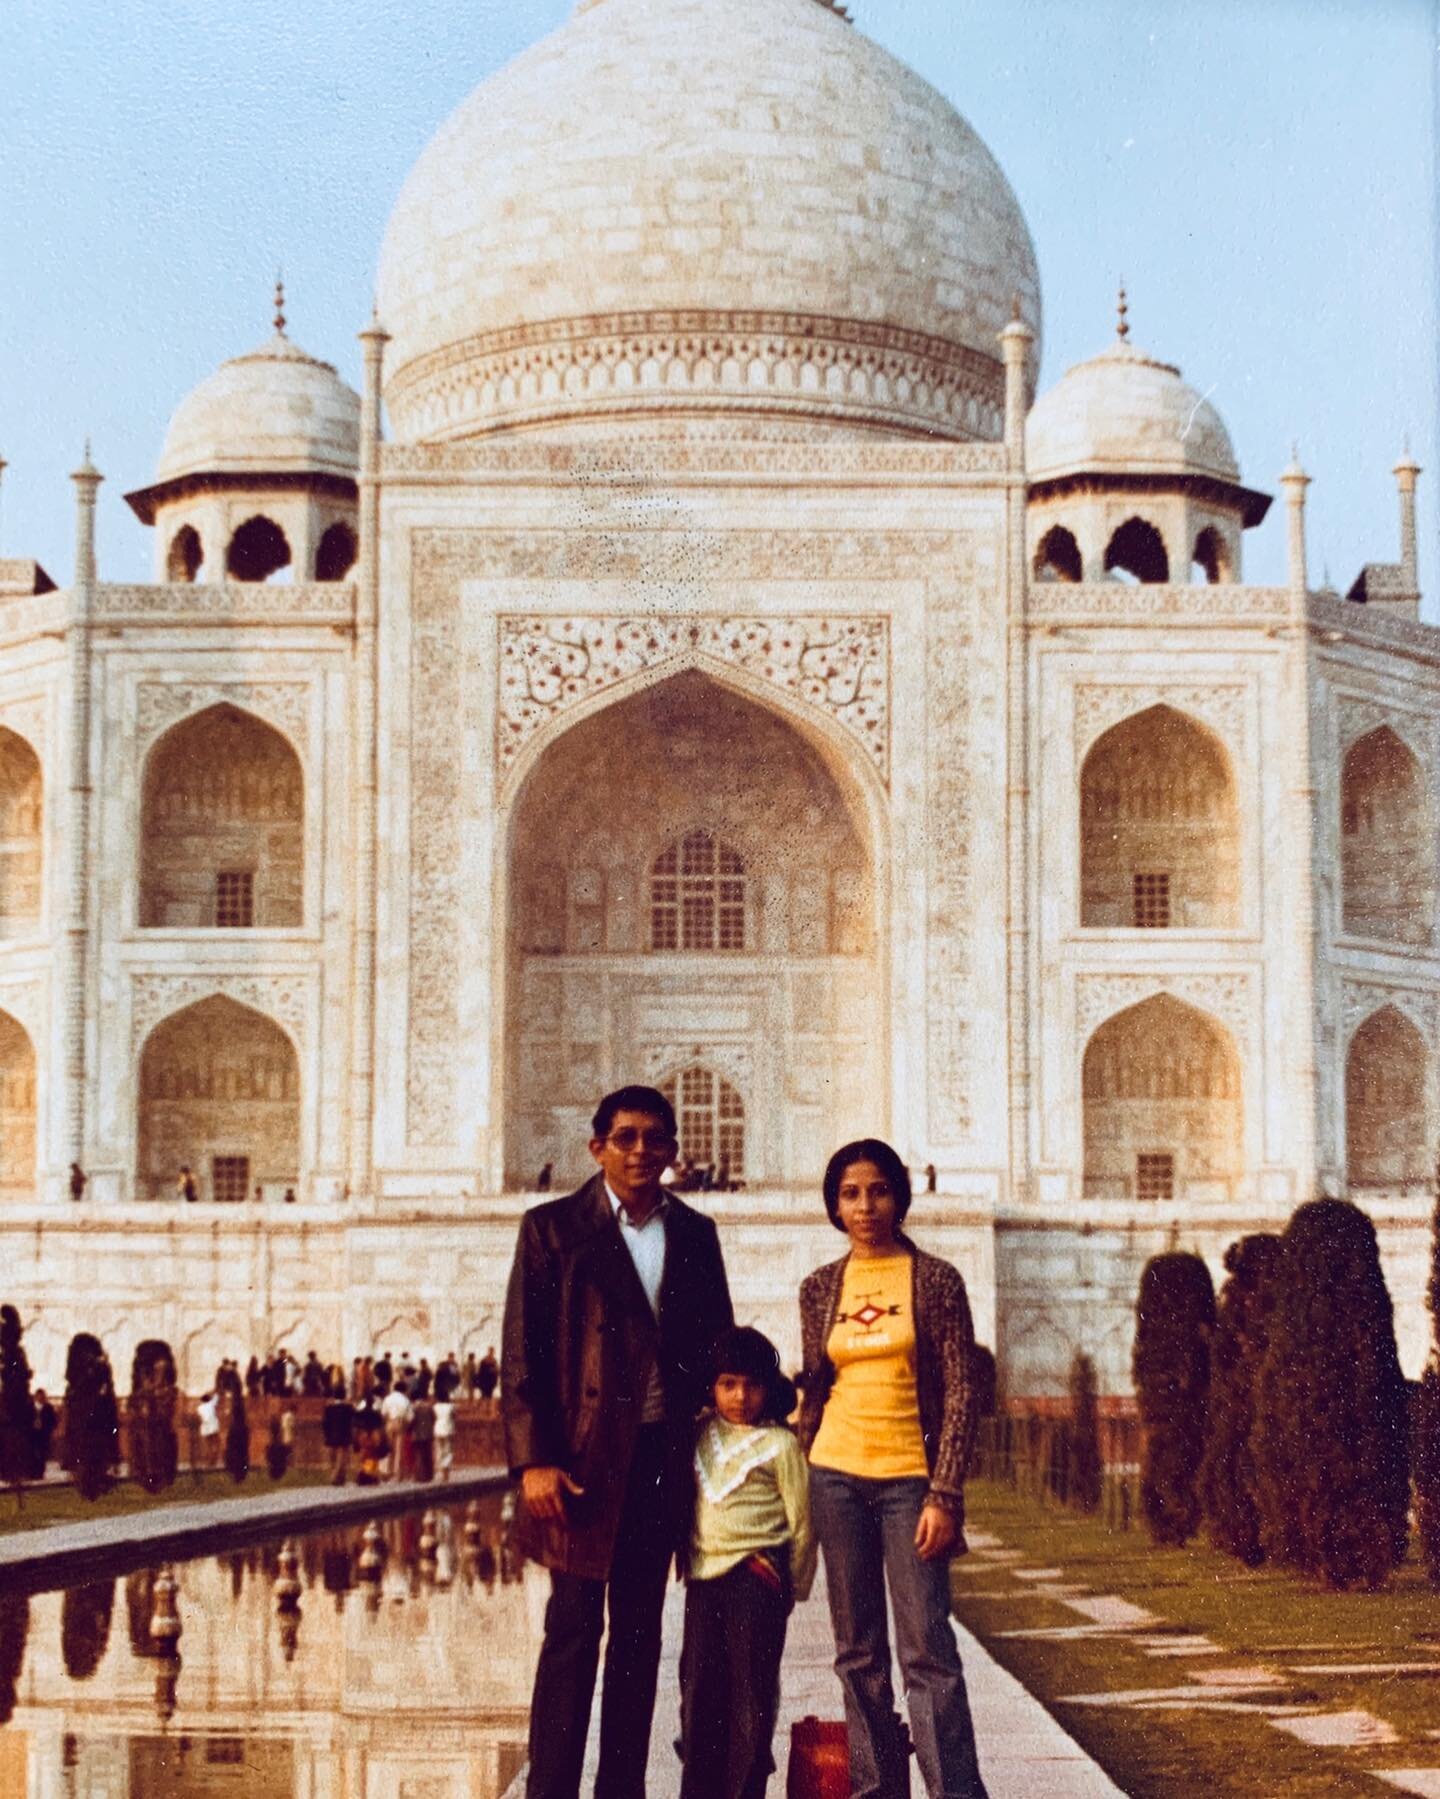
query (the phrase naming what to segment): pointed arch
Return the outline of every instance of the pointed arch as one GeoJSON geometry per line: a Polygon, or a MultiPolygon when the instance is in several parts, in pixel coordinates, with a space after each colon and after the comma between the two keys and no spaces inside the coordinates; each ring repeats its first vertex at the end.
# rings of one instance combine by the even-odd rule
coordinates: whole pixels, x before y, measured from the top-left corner
{"type": "Polygon", "coordinates": [[[358,543],[354,529],[346,522],[340,521],[330,525],[322,535],[316,554],[315,578],[319,583],[343,582],[350,574],[358,555],[358,543]]]}
{"type": "Polygon", "coordinates": [[[1239,922],[1240,823],[1236,787],[1228,753],[1215,735],[1186,714],[1162,703],[1120,721],[1095,742],[1083,763],[1080,784],[1081,866],[1081,924],[1093,928],[1234,928],[1239,922]]]}
{"type": "Polygon", "coordinates": [[[140,1059],[136,1191],[141,1198],[173,1197],[181,1167],[190,1167],[204,1199],[247,1199],[258,1185],[268,1189],[300,1188],[300,1067],[295,1044],[283,1028],[268,1016],[219,993],[179,1009],[156,1024],[145,1040],[140,1059]]]}
{"type": "Polygon", "coordinates": [[[1366,733],[1351,745],[1344,758],[1340,785],[1342,913],[1346,933],[1420,946],[1432,943],[1436,894],[1436,849],[1431,823],[1432,810],[1425,774],[1417,756],[1388,723],[1366,733]]]}
{"type": "Polygon", "coordinates": [[[638,1058],[652,1069],[664,1046],[680,1042],[703,1065],[709,1040],[774,1075],[757,1083],[745,1133],[749,1179],[808,1179],[819,1175],[825,1143],[854,1111],[873,1112],[886,1084],[883,1039],[867,1022],[881,1014],[882,918],[876,875],[886,823],[876,773],[859,743],[817,709],[730,669],[716,670],[686,658],[622,683],[567,712],[567,723],[526,744],[508,784],[502,885],[496,893],[508,1004],[493,1064],[507,1085],[495,1108],[506,1120],[504,1178],[518,1189],[553,1160],[563,1176],[583,1170],[564,1161],[600,1091],[634,1077],[638,1058]],[[723,944],[737,958],[723,995],[716,992],[713,951],[665,943],[653,935],[652,888],[657,857],[694,833],[726,847],[744,875],[717,868],[717,901],[743,878],[743,945],[723,944]]]}
{"type": "Polygon", "coordinates": [[[295,748],[281,732],[249,712],[224,701],[193,714],[167,731],[151,749],[144,770],[140,840],[140,924],[142,928],[294,928],[303,924],[304,772],[295,748]]]}
{"type": "Polygon", "coordinates": [[[1217,527],[1211,525],[1203,528],[1197,535],[1192,553],[1192,567],[1199,570],[1205,583],[1212,585],[1228,582],[1233,578],[1229,549],[1223,535],[1217,527]]]}
{"type": "Polygon", "coordinates": [[[34,1045],[24,1026],[10,1012],[0,1011],[0,1197],[33,1199],[35,1191],[37,1144],[37,1071],[34,1045]]]}
{"type": "Polygon", "coordinates": [[[1352,1036],[1346,1059],[1346,1128],[1348,1181],[1352,1188],[1385,1188],[1391,1191],[1426,1184],[1434,1174],[1429,1101],[1430,1077],[1429,1055],[1422,1034],[1395,1005],[1385,1005],[1369,1016],[1352,1036]]]}
{"type": "Polygon", "coordinates": [[[177,531],[171,540],[167,554],[166,567],[167,581],[177,584],[192,584],[196,582],[204,562],[203,544],[199,533],[194,526],[186,524],[177,531]]]}
{"type": "Polygon", "coordinates": [[[1083,1056],[1084,1186],[1088,1198],[1153,1200],[1230,1196],[1243,1171],[1243,1100],[1241,1062],[1229,1032],[1213,1017],[1163,992],[1111,1016],[1091,1037],[1083,1056]]]}
{"type": "Polygon", "coordinates": [[[1132,516],[1113,532],[1105,551],[1104,568],[1107,576],[1116,579],[1128,578],[1141,584],[1164,584],[1170,579],[1169,557],[1162,535],[1155,526],[1137,516],[1132,516]]]}
{"type": "Polygon", "coordinates": [[[1072,531],[1062,525],[1054,525],[1046,531],[1036,548],[1032,566],[1033,578],[1038,582],[1080,583],[1083,578],[1083,564],[1080,548],[1072,531]]]}
{"type": "Polygon", "coordinates": [[[32,933],[41,923],[43,899],[43,770],[38,755],[26,738],[0,725],[0,936],[9,937],[32,933]]]}

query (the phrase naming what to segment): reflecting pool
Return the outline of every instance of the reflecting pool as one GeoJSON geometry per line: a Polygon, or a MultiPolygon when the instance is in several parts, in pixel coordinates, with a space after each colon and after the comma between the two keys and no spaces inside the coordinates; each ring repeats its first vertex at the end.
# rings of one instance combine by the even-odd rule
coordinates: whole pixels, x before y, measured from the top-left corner
{"type": "Polygon", "coordinates": [[[499,1497],[460,1508],[414,1513],[27,1597],[0,1596],[0,1795],[13,1799],[499,1799],[524,1761],[530,1677],[539,1646],[548,1579],[515,1555],[499,1497]]]}

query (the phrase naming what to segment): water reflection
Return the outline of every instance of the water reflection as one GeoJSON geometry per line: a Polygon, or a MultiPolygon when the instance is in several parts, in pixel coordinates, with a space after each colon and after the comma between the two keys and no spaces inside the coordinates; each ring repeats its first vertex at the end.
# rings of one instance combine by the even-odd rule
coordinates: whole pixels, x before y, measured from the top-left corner
{"type": "Polygon", "coordinates": [[[123,1583],[124,1629],[113,1629],[114,1581],[0,1602],[0,1794],[39,1794],[64,1799],[390,1799],[498,1799],[523,1761],[530,1679],[540,1637],[547,1583],[517,1561],[498,1502],[366,1523],[128,1576],[123,1583]]]}

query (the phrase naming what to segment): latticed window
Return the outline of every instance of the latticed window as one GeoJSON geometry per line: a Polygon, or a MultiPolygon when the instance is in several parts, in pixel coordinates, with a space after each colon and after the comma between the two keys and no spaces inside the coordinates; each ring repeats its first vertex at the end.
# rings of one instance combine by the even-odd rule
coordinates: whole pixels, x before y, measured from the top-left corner
{"type": "Polygon", "coordinates": [[[1153,872],[1136,872],[1133,877],[1133,925],[1138,928],[1170,928],[1171,922],[1170,873],[1153,872]]]}
{"type": "Polygon", "coordinates": [[[212,1161],[212,1195],[217,1202],[244,1202],[248,1196],[249,1184],[250,1158],[246,1156],[213,1156],[212,1161]]]}
{"type": "Polygon", "coordinates": [[[1136,1159],[1136,1198],[1142,1201],[1172,1200],[1175,1192],[1175,1156],[1169,1152],[1140,1152],[1136,1159]]]}
{"type": "Polygon", "coordinates": [[[216,874],[215,901],[215,925],[224,928],[251,928],[254,923],[254,873],[250,870],[219,870],[216,874]]]}
{"type": "Polygon", "coordinates": [[[660,1089],[676,1111],[681,1156],[698,1168],[713,1167],[718,1179],[733,1181],[745,1178],[745,1128],[743,1103],[737,1091],[721,1077],[702,1067],[692,1067],[662,1084],[660,1089]]]}
{"type": "Polygon", "coordinates": [[[653,864],[651,879],[651,943],[653,949],[700,951],[745,949],[745,866],[739,855],[707,832],[697,830],[666,849],[653,864]]]}

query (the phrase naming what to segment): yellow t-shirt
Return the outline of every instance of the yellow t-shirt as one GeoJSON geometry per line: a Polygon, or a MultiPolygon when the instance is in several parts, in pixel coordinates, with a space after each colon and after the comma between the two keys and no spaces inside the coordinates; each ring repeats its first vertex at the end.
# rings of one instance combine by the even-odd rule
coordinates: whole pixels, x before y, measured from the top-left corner
{"type": "Polygon", "coordinates": [[[880,1260],[850,1257],[827,1350],[837,1374],[809,1455],[812,1464],[863,1477],[879,1479],[926,1477],[928,1469],[919,1416],[915,1371],[912,1259],[903,1253],[880,1260]]]}

